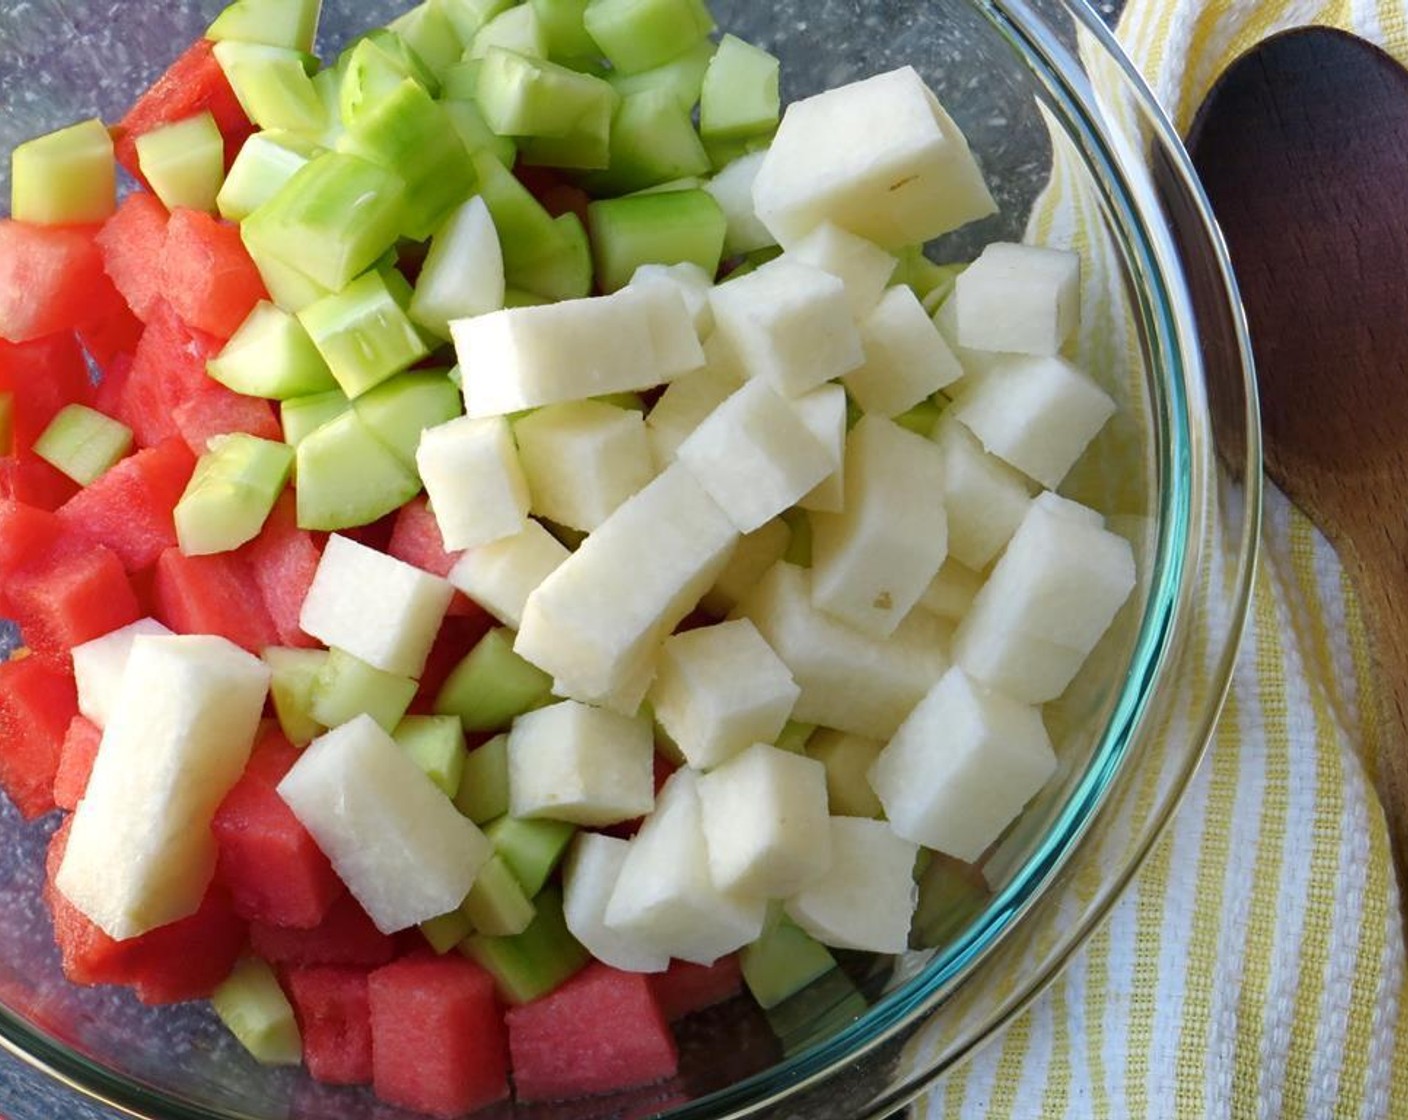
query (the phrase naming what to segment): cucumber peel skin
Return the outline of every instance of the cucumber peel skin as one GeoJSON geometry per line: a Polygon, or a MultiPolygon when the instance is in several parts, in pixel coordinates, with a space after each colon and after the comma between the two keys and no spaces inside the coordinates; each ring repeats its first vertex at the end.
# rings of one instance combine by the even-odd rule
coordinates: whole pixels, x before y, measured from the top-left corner
{"type": "Polygon", "coordinates": [[[373,34],[364,35],[345,50],[338,63],[338,71],[341,75],[338,90],[338,105],[341,122],[347,129],[356,125],[364,113],[373,111],[387,95],[409,79],[424,87],[428,95],[439,94],[439,82],[421,60],[394,33],[386,33],[388,37],[378,37],[373,34]]]}
{"type": "Polygon", "coordinates": [[[425,0],[391,22],[387,29],[398,35],[438,79],[444,71],[460,61],[464,46],[453,24],[440,0],[425,0]]]}
{"type": "Polygon", "coordinates": [[[422,432],[457,418],[463,414],[463,395],[444,372],[416,371],[395,376],[371,389],[353,402],[353,407],[364,424],[381,443],[400,459],[408,470],[415,471],[415,456],[422,432]]]}
{"type": "Polygon", "coordinates": [[[513,651],[514,632],[501,627],[487,632],[449,675],[436,698],[433,708],[437,714],[458,716],[466,732],[476,733],[505,731],[516,717],[539,706],[551,696],[552,678],[513,651]]]}
{"type": "Polygon", "coordinates": [[[506,814],[509,806],[509,787],[507,749],[508,736],[502,733],[472,751],[466,759],[459,790],[454,800],[457,808],[475,824],[484,825],[506,814]]]}
{"type": "Polygon", "coordinates": [[[501,856],[496,853],[480,871],[467,897],[462,905],[462,909],[479,935],[487,937],[512,937],[523,933],[528,929],[536,914],[536,908],[501,856]]]}
{"type": "Polygon", "coordinates": [[[181,550],[188,557],[232,551],[258,535],[290,477],[295,452],[288,445],[240,433],[211,437],[207,453],[199,458],[190,481],[174,510],[173,517],[181,550]]]}
{"type": "Polygon", "coordinates": [[[260,1064],[270,1066],[298,1066],[303,1060],[302,1039],[292,1007],[270,965],[258,958],[248,957],[237,964],[231,974],[211,995],[210,1002],[220,1019],[245,1048],[260,1064]]]}
{"type": "Polygon", "coordinates": [[[351,409],[351,403],[340,389],[335,388],[328,391],[289,399],[281,403],[280,416],[286,444],[295,448],[308,436],[330,421],[351,409]]]}
{"type": "Polygon", "coordinates": [[[562,859],[577,830],[576,826],[566,822],[547,819],[522,819],[504,815],[485,826],[484,832],[530,899],[538,894],[562,859]]]}
{"type": "Polygon", "coordinates": [[[598,280],[603,291],[609,293],[626,286],[641,265],[651,263],[669,265],[688,262],[698,265],[711,278],[719,271],[727,229],[727,219],[717,202],[705,191],[696,189],[636,195],[592,202],[588,208],[588,221],[598,280]]]}
{"type": "Polygon", "coordinates": [[[457,909],[446,914],[422,923],[419,928],[427,943],[436,954],[442,956],[449,953],[474,932],[473,923],[462,909],[457,909]]]}
{"type": "MultiPolygon", "coordinates": [[[[32,446],[33,452],[81,486],[88,486],[124,457],[133,448],[133,431],[122,423],[83,405],[71,404],[60,410],[32,446]]],[[[14,393],[6,392],[0,400],[0,449],[13,443],[12,422],[14,393]]]]}
{"type": "Polygon", "coordinates": [[[705,73],[701,93],[700,132],[705,141],[733,141],[775,132],[780,119],[780,63],[776,57],[732,35],[724,35],[705,73]]]}
{"type": "Polygon", "coordinates": [[[549,887],[536,898],[536,916],[524,932],[514,937],[489,937],[477,932],[460,945],[460,951],[493,975],[499,995],[510,1005],[517,1006],[549,994],[590,963],[591,955],[567,930],[559,888],[549,887]]]}
{"type": "Polygon", "coordinates": [[[415,695],[417,684],[415,680],[382,671],[339,649],[333,647],[314,681],[311,693],[309,715],[326,727],[339,727],[364,714],[369,716],[389,734],[398,726],[415,695]]]}
{"type": "Polygon", "coordinates": [[[103,222],[116,211],[116,166],[112,137],[99,119],[91,119],[22,143],[12,153],[11,215],[16,220],[41,225],[80,225],[103,222]]]}
{"type": "Polygon", "coordinates": [[[337,389],[337,382],[298,319],[272,304],[261,301],[221,352],[207,363],[207,372],[212,378],[238,393],[272,400],[283,401],[337,389]]]}
{"type": "Polygon", "coordinates": [[[278,47],[306,53],[313,52],[323,0],[235,0],[215,20],[206,31],[205,38],[214,41],[230,40],[278,47]]]}
{"type": "Polygon", "coordinates": [[[242,147],[217,194],[216,207],[221,217],[229,221],[242,221],[275,195],[296,172],[323,150],[316,142],[299,134],[284,132],[258,132],[249,138],[242,147]]]}
{"type": "Polygon", "coordinates": [[[444,793],[452,799],[457,795],[462,779],[467,755],[462,727],[455,717],[431,716],[405,716],[392,733],[393,738],[444,793]]]}

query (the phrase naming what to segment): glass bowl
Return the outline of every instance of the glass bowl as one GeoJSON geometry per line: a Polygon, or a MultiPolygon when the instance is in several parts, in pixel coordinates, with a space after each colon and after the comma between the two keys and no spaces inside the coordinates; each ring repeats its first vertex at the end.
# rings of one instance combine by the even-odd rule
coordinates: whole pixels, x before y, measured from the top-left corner
{"type": "MultiPolygon", "coordinates": [[[[1100,508],[1135,547],[1140,586],[1071,689],[1045,713],[1061,762],[1059,773],[983,862],[987,893],[956,892],[961,902],[918,925],[915,950],[895,960],[845,959],[843,971],[765,1018],[742,999],[693,1017],[681,1028],[682,1072],[672,1083],[616,1098],[486,1112],[486,1120],[555,1120],[659,1116],[682,1120],[781,1115],[802,1120],[863,1120],[890,1115],[996,1031],[1040,991],[1109,910],[1174,810],[1203,751],[1224,694],[1246,612],[1260,506],[1260,456],[1248,344],[1225,254],[1178,139],[1101,20],[1078,0],[712,0],[720,24],[781,56],[786,101],[906,63],[918,68],[965,131],[986,172],[1002,212],[930,247],[936,260],[966,259],[991,239],[1025,239],[1078,248],[1085,271],[1084,323],[1072,355],[1116,397],[1121,408],[1062,489],[1100,508]]],[[[62,979],[40,890],[49,821],[25,826],[5,804],[0,820],[0,1044],[50,1076],[7,1103],[12,1120],[74,1115],[78,1093],[151,1120],[410,1120],[361,1091],[322,1089],[298,1072],[262,1070],[246,1057],[204,1005],[148,1010],[120,991],[75,989],[62,979]]],[[[0,0],[0,157],[25,138],[97,113],[110,122],[218,12],[220,0],[67,0],[62,5],[0,0]]],[[[387,0],[327,0],[320,49],[325,58],[352,34],[403,9],[387,0]]],[[[8,199],[8,158],[0,158],[0,196],[8,199]]]]}

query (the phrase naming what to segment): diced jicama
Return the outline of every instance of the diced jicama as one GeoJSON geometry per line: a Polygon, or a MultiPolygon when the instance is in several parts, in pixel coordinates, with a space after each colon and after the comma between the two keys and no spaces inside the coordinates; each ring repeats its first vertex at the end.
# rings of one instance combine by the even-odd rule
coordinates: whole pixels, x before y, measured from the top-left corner
{"type": "Polygon", "coordinates": [[[688,761],[696,769],[714,768],[755,743],[771,743],[780,735],[800,692],[789,671],[748,619],[683,632],[666,640],[659,654],[656,679],[649,696],[657,719],[688,761]]]}
{"type": "Polygon", "coordinates": [[[1084,373],[1060,357],[1013,357],[994,362],[979,380],[972,384],[954,405],[954,414],[977,436],[987,450],[1049,488],[1055,489],[1117,407],[1109,395],[1084,373]]]}
{"type": "Polygon", "coordinates": [[[278,786],[278,792],[331,861],[339,876],[382,933],[393,933],[447,913],[463,903],[477,875],[492,853],[492,846],[480,830],[462,814],[391,737],[368,716],[361,716],[312,742],[278,786]]]}
{"type": "Polygon", "coordinates": [[[630,848],[628,841],[598,833],[582,833],[575,840],[564,867],[563,909],[568,929],[598,960],[627,972],[663,973],[669,965],[669,953],[647,946],[637,938],[607,926],[605,920],[606,908],[630,848]]]}
{"type": "Polygon", "coordinates": [[[789,258],[822,270],[841,279],[845,285],[847,299],[853,315],[858,320],[869,315],[881,299],[898,265],[895,257],[878,246],[829,222],[824,222],[787,249],[789,258]]]}
{"type": "Polygon", "coordinates": [[[526,818],[542,817],[590,826],[602,826],[636,818],[650,812],[654,804],[652,727],[647,719],[627,717],[569,700],[520,716],[514,723],[508,742],[510,809],[512,816],[526,818]]]}
{"type": "Polygon", "coordinates": [[[943,463],[937,446],[881,417],[865,416],[848,436],[846,454],[845,512],[838,514],[812,514],[813,542],[812,596],[816,605],[854,627],[879,639],[890,636],[919,600],[947,556],[947,523],[943,502],[943,463]]]}
{"type": "Polygon", "coordinates": [[[802,421],[829,452],[837,468],[798,501],[798,507],[807,510],[838,513],[843,510],[845,499],[845,448],[848,426],[848,403],[844,387],[834,384],[827,384],[793,399],[793,403],[802,421]]]}
{"type": "Polygon", "coordinates": [[[530,506],[528,485],[507,419],[500,417],[473,418],[462,417],[422,432],[415,461],[431,502],[447,551],[459,551],[484,545],[524,531],[530,506]]]}
{"type": "Polygon", "coordinates": [[[299,617],[302,631],[326,644],[340,648],[383,671],[418,679],[453,595],[453,587],[446,581],[340,535],[330,536],[299,617]]]}
{"type": "Polygon", "coordinates": [[[953,296],[959,342],[966,348],[1047,356],[1056,354],[1079,325],[1079,257],[1074,252],[1020,244],[993,243],[957,278],[953,296]]]}
{"type": "Polygon", "coordinates": [[[713,286],[713,276],[697,264],[687,261],[669,265],[653,263],[644,264],[637,268],[631,278],[630,284],[637,287],[664,284],[672,285],[684,299],[701,339],[707,337],[712,331],[714,326],[709,294],[713,286]]]}
{"type": "Polygon", "coordinates": [[[141,635],[170,635],[171,631],[156,619],[146,618],[72,649],[72,656],[79,711],[99,728],[104,728],[120,702],[123,692],[123,680],[134,641],[141,635]]]}
{"type": "Polygon", "coordinates": [[[266,665],[224,639],[215,637],[146,635],[133,640],[119,700],[111,714],[83,800],[74,815],[68,846],[55,883],[63,895],[109,936],[123,941],[197,912],[214,873],[216,850],[209,826],[217,807],[239,778],[249,758],[271,679],[266,665]]]}
{"type": "Polygon", "coordinates": [[[766,913],[766,900],[721,892],[714,883],[710,869],[696,772],[685,769],[676,772],[661,789],[655,810],[632,841],[605,913],[606,925],[674,958],[708,965],[760,936],[766,913]]]}
{"type": "Polygon", "coordinates": [[[898,835],[968,862],[976,861],[1055,771],[1057,762],[1038,709],[982,687],[956,666],[925,696],[870,769],[870,782],[882,803],[891,826],[898,835]]]}
{"type": "Polygon", "coordinates": [[[484,199],[477,194],[454,212],[433,239],[409,308],[410,318],[442,338],[450,337],[450,322],[503,309],[505,290],[504,261],[497,231],[484,199]]]}
{"type": "Polygon", "coordinates": [[[663,470],[674,461],[679,447],[704,420],[742,385],[742,376],[730,358],[720,353],[726,345],[715,335],[705,344],[706,364],[699,369],[683,375],[670,384],[646,416],[647,433],[657,469],[663,470]]]}
{"type": "MultiPolygon", "coordinates": [[[[957,623],[966,615],[983,583],[982,577],[950,556],[935,576],[921,598],[920,606],[941,618],[957,623]]],[[[950,510],[950,545],[952,549],[952,514],[950,510]]]]}
{"type": "Polygon", "coordinates": [[[845,386],[865,413],[896,417],[963,376],[962,367],[914,293],[906,284],[889,289],[859,326],[866,359],[863,365],[845,376],[845,386]]]}
{"type": "Polygon", "coordinates": [[[711,298],[717,330],[734,351],[750,377],[766,381],[779,392],[794,397],[859,367],[864,359],[860,338],[850,311],[845,284],[835,276],[784,256],[714,289],[711,298]]]}
{"type": "Polygon", "coordinates": [[[527,479],[533,512],[561,525],[587,532],[594,530],[624,502],[642,489],[656,474],[643,416],[637,411],[588,400],[547,406],[519,420],[514,429],[521,463],[527,479]]]}
{"type": "Polygon", "coordinates": [[[1128,541],[1068,507],[1075,505],[1050,494],[1036,500],[955,634],[954,656],[967,672],[983,682],[1027,703],[1043,703],[1064,691],[1135,586],[1134,554],[1128,541]]]}
{"type": "Polygon", "coordinates": [[[788,898],[826,874],[832,860],[825,767],[815,760],[758,742],[698,780],[701,815],[713,881],[720,890],[770,898],[788,898]]]}
{"type": "Polygon", "coordinates": [[[712,614],[721,617],[729,613],[736,605],[785,554],[792,539],[792,531],[784,520],[779,518],[771,521],[741,539],[735,548],[730,559],[713,586],[701,601],[702,608],[712,614]]]}
{"type": "Polygon", "coordinates": [[[946,416],[938,423],[934,438],[943,456],[944,472],[944,501],[948,516],[949,552],[953,558],[974,571],[981,571],[999,554],[1026,514],[1031,502],[1027,482],[1017,471],[986,451],[968,429],[954,417],[946,416]]]}
{"type": "Polygon", "coordinates": [[[776,245],[776,238],[756,216],[753,203],[753,183],[767,155],[766,151],[758,151],[741,157],[729,163],[704,188],[713,196],[723,210],[727,220],[725,251],[728,255],[740,255],[776,245]]]}
{"type": "Polygon", "coordinates": [[[722,403],[678,448],[677,458],[743,534],[752,531],[789,508],[840,467],[833,450],[814,435],[792,402],[780,395],[766,380],[751,380],[722,403]]]}
{"type": "Polygon", "coordinates": [[[995,212],[996,207],[963,135],[913,68],[905,67],[792,103],[788,108],[753,187],[757,215],[785,247],[828,220],[891,251],[918,244],[995,212]]]}
{"type": "Polygon", "coordinates": [[[664,286],[628,287],[610,295],[537,306],[507,309],[451,323],[462,373],[467,413],[473,417],[506,414],[552,403],[648,388],[665,383],[705,363],[690,311],[678,291],[664,286]]]}
{"type": "Polygon", "coordinates": [[[826,946],[884,953],[899,953],[907,949],[910,925],[917,899],[913,875],[919,846],[897,836],[886,822],[851,817],[831,817],[831,866],[826,874],[787,901],[786,913],[806,932],[826,946]]]}
{"type": "Polygon", "coordinates": [[[521,625],[529,595],[571,555],[566,547],[554,537],[538,522],[530,519],[521,533],[466,552],[451,571],[448,578],[452,585],[475,601],[501,622],[516,629],[521,625]]]}
{"type": "Polygon", "coordinates": [[[697,603],[719,574],[739,536],[735,527],[683,466],[672,466],[622,506],[529,596],[514,650],[555,677],[561,693],[586,702],[595,702],[643,672],[658,645],[697,603]]]}

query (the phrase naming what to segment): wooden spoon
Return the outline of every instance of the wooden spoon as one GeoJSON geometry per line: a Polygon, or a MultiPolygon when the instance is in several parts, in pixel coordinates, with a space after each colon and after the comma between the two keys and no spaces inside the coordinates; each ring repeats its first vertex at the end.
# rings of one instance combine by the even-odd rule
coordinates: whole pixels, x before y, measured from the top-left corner
{"type": "Polygon", "coordinates": [[[1296,30],[1265,41],[1235,63],[1212,90],[1192,128],[1188,146],[1225,234],[1247,311],[1256,362],[1268,474],[1333,543],[1359,591],[1370,633],[1382,700],[1378,782],[1393,839],[1401,900],[1408,906],[1408,651],[1408,72],[1377,48],[1342,32],[1320,28],[1296,30]]]}

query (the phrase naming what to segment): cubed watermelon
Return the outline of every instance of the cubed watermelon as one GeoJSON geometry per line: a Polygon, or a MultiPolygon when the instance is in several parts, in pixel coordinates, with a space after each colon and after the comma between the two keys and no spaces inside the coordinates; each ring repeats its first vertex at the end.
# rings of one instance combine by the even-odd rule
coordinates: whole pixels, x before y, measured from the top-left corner
{"type": "Polygon", "coordinates": [[[320,966],[288,968],[283,975],[284,985],[294,1009],[302,1037],[305,1063],[310,1077],[327,1084],[346,1085],[371,1084],[373,1076],[372,1041],[367,969],[353,967],[320,966]]]}
{"type": "MultiPolygon", "coordinates": [[[[72,403],[87,403],[92,394],[92,387],[82,349],[76,337],[70,331],[28,343],[16,344],[0,340],[0,392],[13,393],[14,403],[11,420],[13,445],[22,452],[27,451],[61,409],[72,403]]],[[[2,248],[0,248],[0,272],[4,269],[2,248]]]]}
{"type": "Polygon", "coordinates": [[[71,665],[70,650],[75,646],[101,636],[141,618],[140,607],[119,557],[104,547],[83,542],[81,547],[53,550],[16,569],[6,580],[5,593],[26,641],[26,646],[56,666],[71,665]]]}
{"type": "Polygon", "coordinates": [[[174,413],[180,407],[216,385],[206,374],[206,364],[222,347],[220,340],[187,327],[166,302],[158,302],[138,345],[117,411],[117,418],[133,430],[136,441],[141,447],[151,447],[168,438],[181,435],[174,413]]]}
{"type": "Polygon", "coordinates": [[[143,322],[149,322],[162,298],[162,273],[155,263],[161,259],[166,243],[170,216],[165,207],[153,194],[137,191],[125,199],[112,217],[107,220],[96,239],[103,256],[104,268],[133,313],[143,322]]]}
{"type": "MultiPolygon", "coordinates": [[[[425,497],[421,496],[407,503],[397,513],[387,551],[392,556],[420,569],[445,578],[464,553],[446,551],[438,522],[425,497]]],[[[489,618],[486,612],[461,592],[456,592],[447,614],[454,616],[489,618]]]]}
{"type": "MultiPolygon", "coordinates": [[[[116,368],[123,378],[129,370],[145,325],[119,297],[110,310],[91,322],[78,327],[77,334],[83,348],[97,366],[102,376],[100,384],[109,380],[116,368]]],[[[94,387],[91,406],[110,415],[115,413],[119,396],[110,392],[106,395],[99,392],[99,387],[94,387]]]]}
{"type": "Polygon", "coordinates": [[[646,976],[617,970],[598,962],[592,965],[550,995],[508,1011],[506,1018],[517,1097],[520,1102],[550,1101],[609,1093],[652,1083],[674,1076],[678,1068],[678,1048],[646,976]]]}
{"type": "Polygon", "coordinates": [[[370,967],[386,964],[396,951],[393,939],[379,931],[365,911],[350,894],[343,894],[333,903],[322,923],[312,930],[287,929],[260,922],[251,923],[251,944],[255,953],[271,963],[294,966],[327,965],[357,965],[370,967]]]}
{"type": "Polygon", "coordinates": [[[117,942],[84,916],[54,885],[66,848],[73,818],[64,820],[51,839],[47,852],[46,867],[47,876],[43,896],[51,915],[64,974],[71,982],[82,985],[125,984],[130,976],[130,961],[136,945],[135,941],[117,942]]]}
{"type": "Polygon", "coordinates": [[[295,496],[287,490],[276,503],[259,535],[239,551],[252,570],[267,609],[278,632],[280,643],[285,646],[310,648],[319,644],[302,631],[299,621],[303,604],[316,573],[321,554],[321,545],[312,533],[298,527],[295,496]]]}
{"type": "Polygon", "coordinates": [[[76,690],[73,677],[34,656],[0,662],[0,790],[4,791],[25,819],[33,819],[54,809],[54,784],[68,727],[78,713],[76,690]]]}
{"type": "Polygon", "coordinates": [[[182,438],[196,456],[206,453],[211,437],[233,433],[244,433],[275,442],[282,442],[282,430],[271,403],[266,400],[238,394],[213,381],[207,381],[194,395],[173,409],[172,417],[182,438]]]}
{"type": "Polygon", "coordinates": [[[509,1094],[507,1048],[504,1025],[492,977],[479,966],[455,954],[444,957],[416,953],[372,973],[369,978],[375,1094],[385,1102],[449,1120],[506,1099],[509,1094]]]}
{"type": "Polygon", "coordinates": [[[199,211],[180,209],[172,212],[160,265],[161,284],[178,316],[190,327],[221,339],[230,339],[259,301],[269,297],[262,279],[243,244],[239,228],[199,211]]]}
{"type": "Polygon", "coordinates": [[[134,361],[135,349],[139,342],[144,329],[138,321],[136,334],[132,344],[133,348],[131,352],[118,353],[110,362],[102,365],[99,382],[94,389],[91,404],[94,409],[110,417],[118,417],[122,400],[134,361]]]}
{"type": "Polygon", "coordinates": [[[0,499],[0,588],[5,587],[11,574],[26,563],[27,559],[56,548],[67,534],[66,526],[56,514],[21,502],[7,499],[0,499]]]}
{"type": "Polygon", "coordinates": [[[154,589],[156,617],[177,633],[219,635],[257,655],[265,648],[278,644],[278,635],[261,596],[252,571],[239,555],[230,553],[188,557],[173,547],[162,553],[156,564],[154,589]]]}
{"type": "Polygon", "coordinates": [[[71,330],[92,318],[96,308],[108,306],[112,284],[103,271],[101,254],[94,242],[94,230],[84,227],[42,226],[0,218],[0,339],[20,343],[71,330]]]}
{"type": "Polygon", "coordinates": [[[744,984],[738,954],[730,954],[709,967],[678,960],[672,961],[666,972],[650,975],[650,982],[658,1003],[668,1022],[674,1022],[690,1014],[724,1002],[741,993],[744,984]]]}
{"type": "Polygon", "coordinates": [[[74,496],[79,489],[77,484],[46,462],[31,455],[0,457],[0,499],[21,502],[49,511],[56,510],[74,496]]]}
{"type": "Polygon", "coordinates": [[[85,792],[103,735],[101,729],[80,714],[71,721],[62,745],[58,768],[54,781],[54,800],[58,808],[71,811],[76,809],[85,792]]]}
{"type": "Polygon", "coordinates": [[[261,741],[242,777],[225,798],[212,821],[212,831],[219,847],[219,876],[231,892],[236,912],[246,919],[278,926],[305,929],[317,928],[344,889],[326,857],[274,788],[299,758],[299,752],[278,734],[261,741]]]}

